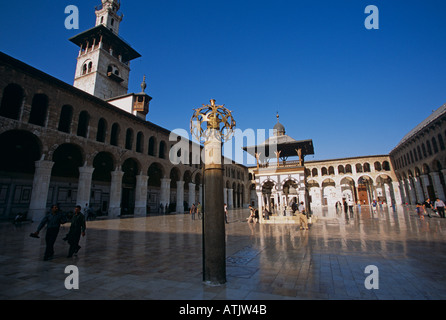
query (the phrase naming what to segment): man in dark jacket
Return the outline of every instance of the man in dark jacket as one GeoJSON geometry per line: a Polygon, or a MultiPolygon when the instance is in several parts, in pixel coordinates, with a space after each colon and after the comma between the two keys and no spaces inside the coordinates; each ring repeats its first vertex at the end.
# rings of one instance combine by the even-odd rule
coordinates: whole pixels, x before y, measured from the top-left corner
{"type": "Polygon", "coordinates": [[[59,233],[60,225],[66,223],[66,217],[59,210],[58,205],[52,205],[51,212],[44,217],[35,232],[30,235],[33,237],[37,237],[41,229],[46,225],[47,225],[46,233],[45,238],[46,243],[46,247],[44,255],[44,261],[52,259],[54,252],[54,244],[56,240],[58,233],[59,233]]]}
{"type": "Polygon", "coordinates": [[[74,255],[72,254],[77,255],[77,253],[81,247],[79,245],[80,235],[85,236],[86,225],[84,216],[81,212],[81,206],[77,205],[73,216],[71,220],[71,224],[67,238],[69,245],[70,245],[68,255],[68,259],[74,255]]]}

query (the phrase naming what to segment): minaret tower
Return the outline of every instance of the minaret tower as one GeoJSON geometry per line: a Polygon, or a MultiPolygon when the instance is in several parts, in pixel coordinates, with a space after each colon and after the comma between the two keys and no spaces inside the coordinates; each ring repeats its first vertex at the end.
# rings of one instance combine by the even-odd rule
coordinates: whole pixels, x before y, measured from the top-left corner
{"type": "Polygon", "coordinates": [[[130,69],[130,61],[141,56],[134,49],[118,36],[120,22],[124,16],[119,14],[120,4],[120,0],[102,0],[102,4],[96,7],[96,26],[69,39],[80,47],[75,74],[74,86],[100,98],[106,100],[127,94],[130,69]]]}

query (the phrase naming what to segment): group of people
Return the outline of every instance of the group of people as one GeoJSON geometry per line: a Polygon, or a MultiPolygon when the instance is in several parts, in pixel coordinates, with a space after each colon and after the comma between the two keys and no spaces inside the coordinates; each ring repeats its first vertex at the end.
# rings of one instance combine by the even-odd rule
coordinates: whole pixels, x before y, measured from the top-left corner
{"type": "Polygon", "coordinates": [[[423,203],[416,203],[416,212],[420,219],[424,220],[424,215],[427,215],[430,219],[432,216],[432,211],[440,216],[440,218],[445,218],[445,204],[441,199],[437,198],[433,204],[430,199],[431,198],[427,198],[423,203]]]}
{"type": "MultiPolygon", "coordinates": [[[[299,216],[300,230],[309,230],[308,225],[308,218],[306,209],[303,201],[301,201],[298,206],[295,202],[291,205],[291,206],[293,213],[294,214],[298,213],[299,216]]],[[[258,222],[259,218],[259,214],[258,209],[256,209],[251,205],[249,205],[250,212],[250,216],[247,218],[247,222],[250,223],[254,223],[258,222]]],[[[265,219],[269,219],[269,211],[265,208],[264,211],[265,219]]]]}
{"type": "Polygon", "coordinates": [[[190,213],[192,217],[192,220],[195,220],[196,214],[198,215],[198,219],[202,219],[202,206],[200,202],[198,202],[196,206],[195,203],[193,203],[190,209],[190,213]]]}
{"type": "MultiPolygon", "coordinates": [[[[60,230],[60,226],[68,221],[67,216],[59,210],[58,205],[53,205],[49,213],[43,218],[38,226],[36,231],[30,234],[31,237],[38,238],[41,230],[46,226],[46,231],[45,238],[46,246],[44,254],[44,261],[49,260],[53,258],[54,254],[54,245],[60,230]]],[[[68,234],[62,239],[68,242],[69,248],[67,258],[71,258],[74,254],[76,256],[80,248],[79,243],[81,235],[85,237],[86,225],[86,219],[84,215],[81,211],[81,206],[77,205],[74,210],[74,213],[70,220],[71,223],[68,234]]]]}

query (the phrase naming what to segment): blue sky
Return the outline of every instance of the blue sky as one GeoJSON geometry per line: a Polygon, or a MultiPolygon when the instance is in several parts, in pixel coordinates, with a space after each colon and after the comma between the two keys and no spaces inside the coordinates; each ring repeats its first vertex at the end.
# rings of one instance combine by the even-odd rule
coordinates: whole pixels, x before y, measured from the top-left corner
{"type": "MultiPolygon", "coordinates": [[[[305,1],[293,0],[221,0],[155,0],[139,1],[121,0],[121,12],[125,15],[120,27],[120,36],[143,56],[131,62],[130,92],[139,92],[143,74],[147,75],[147,92],[152,98],[148,120],[169,129],[188,128],[193,109],[214,99],[232,110],[239,129],[269,129],[275,125],[277,111],[288,135],[297,140],[313,139],[315,154],[306,160],[314,160],[382,154],[387,154],[415,126],[446,102],[446,34],[446,1],[358,0],[305,1]],[[379,8],[379,30],[367,30],[363,24],[367,16],[363,11],[369,4],[379,8]]],[[[0,8],[0,50],[70,84],[73,80],[78,48],[67,39],[95,25],[94,7],[101,1],[34,1],[2,1],[0,8]],[[80,15],[80,30],[66,30],[64,8],[69,5],[77,5],[80,15]]]]}

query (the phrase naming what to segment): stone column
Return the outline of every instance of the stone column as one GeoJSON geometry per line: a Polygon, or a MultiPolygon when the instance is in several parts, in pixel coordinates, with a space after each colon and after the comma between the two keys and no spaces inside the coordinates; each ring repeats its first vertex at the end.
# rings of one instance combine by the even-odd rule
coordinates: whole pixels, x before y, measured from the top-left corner
{"type": "Polygon", "coordinates": [[[263,214],[263,210],[264,206],[263,196],[262,192],[257,192],[258,204],[258,209],[257,207],[259,214],[259,222],[262,223],[264,222],[263,214]]]}
{"type": "Polygon", "coordinates": [[[430,185],[429,178],[427,174],[424,174],[420,176],[422,180],[423,184],[423,188],[424,196],[423,200],[429,198],[428,188],[427,190],[428,185],[430,185]]]}
{"type": "Polygon", "coordinates": [[[181,213],[185,212],[184,211],[184,181],[177,181],[177,185],[176,204],[176,212],[181,213]]]}
{"type": "Polygon", "coordinates": [[[122,180],[124,173],[123,171],[117,169],[111,173],[110,199],[109,211],[108,216],[114,218],[118,217],[121,213],[121,208],[122,186],[122,180]]]}
{"type": "MultiPolygon", "coordinates": [[[[444,191],[443,187],[441,183],[440,177],[440,173],[438,172],[434,172],[430,173],[431,176],[433,181],[435,193],[435,196],[442,200],[443,200],[444,196],[444,191]]],[[[436,200],[432,199],[430,200],[434,201],[436,200]]]]}
{"type": "Polygon", "coordinates": [[[229,209],[232,209],[233,207],[233,189],[227,189],[228,193],[228,197],[227,201],[228,200],[227,204],[229,209]]]}
{"type": "Polygon", "coordinates": [[[29,208],[28,213],[28,218],[34,221],[40,221],[45,215],[47,210],[46,207],[51,176],[51,172],[54,162],[45,160],[40,160],[35,162],[35,171],[34,176],[31,196],[29,208]]]}
{"type": "Polygon", "coordinates": [[[76,204],[81,206],[83,210],[84,209],[86,205],[90,206],[92,176],[94,169],[94,167],[82,166],[84,167],[79,167],[79,176],[77,194],[76,204]]]}
{"type": "MultiPolygon", "coordinates": [[[[423,190],[421,186],[421,178],[419,177],[414,177],[413,180],[414,180],[416,195],[416,201],[413,202],[418,202],[422,203],[424,200],[424,195],[423,190]]],[[[416,203],[412,203],[410,204],[414,204],[416,203]]],[[[410,194],[411,196],[413,195],[411,194],[410,194]]]]}
{"type": "Polygon", "coordinates": [[[203,187],[201,183],[199,186],[199,200],[198,200],[203,206],[203,187]]]}
{"type": "Polygon", "coordinates": [[[190,183],[188,184],[189,190],[189,197],[188,199],[189,205],[191,208],[192,204],[198,205],[197,204],[195,200],[195,185],[194,183],[190,183]]]}
{"type": "Polygon", "coordinates": [[[224,200],[223,200],[228,206],[229,207],[228,203],[228,199],[227,194],[228,194],[228,190],[227,188],[223,188],[223,196],[224,200]]]}
{"type": "Polygon", "coordinates": [[[161,179],[161,184],[160,199],[160,203],[163,207],[165,214],[165,206],[170,204],[170,183],[171,179],[161,179]]]}
{"type": "Polygon", "coordinates": [[[395,182],[397,181],[393,182],[392,183],[393,191],[395,204],[402,204],[403,202],[401,195],[399,184],[399,182],[395,182]]]}
{"type": "Polygon", "coordinates": [[[135,204],[134,215],[137,216],[146,216],[147,212],[147,198],[148,182],[149,176],[141,174],[136,176],[135,200],[135,204]]]}

